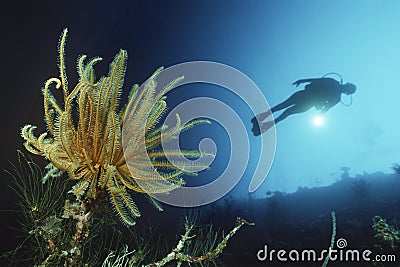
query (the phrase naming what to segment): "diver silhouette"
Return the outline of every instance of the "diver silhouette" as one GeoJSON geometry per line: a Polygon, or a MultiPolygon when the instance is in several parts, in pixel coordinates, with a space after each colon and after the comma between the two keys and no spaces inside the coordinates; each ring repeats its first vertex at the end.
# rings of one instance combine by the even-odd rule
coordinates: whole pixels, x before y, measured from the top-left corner
{"type": "Polygon", "coordinates": [[[274,125],[274,120],[261,123],[273,113],[280,110],[285,109],[282,114],[275,119],[275,124],[278,123],[291,115],[307,111],[314,106],[317,110],[323,113],[327,111],[341,101],[341,94],[352,95],[356,90],[356,86],[351,83],[344,84],[335,80],[336,79],[323,77],[319,78],[302,79],[298,80],[293,83],[296,87],[304,83],[308,83],[303,90],[298,91],[294,93],[286,100],[267,111],[260,114],[252,118],[251,122],[253,123],[252,133],[257,136],[265,132],[274,125]]]}

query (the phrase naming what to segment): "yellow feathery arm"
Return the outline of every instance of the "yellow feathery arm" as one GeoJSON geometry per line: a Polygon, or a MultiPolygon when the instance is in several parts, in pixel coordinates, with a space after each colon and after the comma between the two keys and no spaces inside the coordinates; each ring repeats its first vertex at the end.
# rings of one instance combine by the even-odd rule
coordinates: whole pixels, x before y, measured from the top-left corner
{"type": "Polygon", "coordinates": [[[120,198],[119,198],[118,194],[113,192],[113,189],[109,189],[110,202],[119,216],[121,222],[128,226],[131,226],[135,224],[135,222],[132,217],[129,216],[129,214],[127,214],[125,209],[120,198]]]}
{"type": "Polygon", "coordinates": [[[101,122],[107,121],[107,125],[103,125],[97,124],[95,127],[95,133],[99,142],[95,142],[94,157],[99,159],[101,161],[107,158],[111,161],[112,157],[107,157],[106,152],[110,153],[113,146],[117,145],[115,139],[117,130],[115,125],[118,117],[115,113],[115,111],[118,106],[118,98],[119,92],[122,86],[125,72],[127,55],[126,51],[121,50],[112,63],[111,62],[109,76],[102,80],[99,87],[100,91],[98,94],[97,99],[96,121],[101,122]],[[98,146],[100,143],[100,149],[98,152],[98,146]],[[105,133],[103,131],[105,127],[105,133]]]}
{"type": "Polygon", "coordinates": [[[129,114],[125,114],[124,118],[128,117],[129,118],[128,122],[134,122],[129,128],[133,133],[137,133],[137,129],[143,126],[143,121],[147,120],[149,114],[150,114],[151,110],[156,102],[157,102],[154,98],[154,94],[156,83],[154,80],[154,76],[157,74],[157,70],[145,83],[141,88],[142,88],[141,92],[137,94],[137,86],[132,89],[135,92],[131,92],[131,96],[129,102],[132,105],[128,107],[130,112],[129,114]]]}
{"type": "Polygon", "coordinates": [[[145,191],[141,188],[140,187],[136,182],[129,181],[124,178],[124,177],[128,177],[124,175],[123,176],[122,172],[116,172],[115,175],[115,177],[119,179],[123,185],[127,187],[129,189],[135,192],[141,193],[145,193],[145,191]]]}
{"type": "Polygon", "coordinates": [[[115,111],[118,105],[118,99],[119,93],[124,81],[125,69],[126,71],[127,52],[124,50],[120,50],[113,61],[110,65],[110,69],[109,74],[107,78],[107,87],[103,89],[107,92],[106,93],[103,100],[106,105],[104,105],[105,112],[115,111]]]}
{"type": "Polygon", "coordinates": [[[133,191],[141,193],[164,193],[169,192],[177,188],[180,184],[170,182],[166,178],[162,178],[159,174],[153,176],[155,177],[153,178],[148,177],[144,178],[135,177],[135,178],[123,175],[117,172],[116,175],[125,187],[126,187],[133,191]],[[139,181],[140,185],[136,182],[139,181]]]}
{"type": "Polygon", "coordinates": [[[91,59],[87,65],[86,65],[84,70],[83,77],[86,77],[87,81],[88,82],[92,84],[96,83],[95,82],[95,76],[94,67],[93,69],[94,64],[102,60],[102,58],[100,57],[96,57],[92,59],[91,59]]]}
{"type": "MultiPolygon", "coordinates": [[[[123,155],[122,138],[122,132],[121,127],[116,127],[115,130],[114,136],[112,140],[110,140],[110,146],[113,152],[113,153],[110,154],[109,160],[109,164],[115,164],[115,162],[119,161],[119,159],[125,155],[123,155]]],[[[114,113],[113,121],[116,121],[116,124],[119,125],[121,124],[120,121],[118,114],[114,113]]]]}
{"type": "Polygon", "coordinates": [[[128,193],[125,190],[119,194],[123,202],[123,203],[127,209],[128,209],[130,214],[134,215],[136,217],[140,217],[140,213],[136,205],[128,193]]]}
{"type": "MultiPolygon", "coordinates": [[[[170,170],[178,169],[183,168],[185,173],[186,172],[194,172],[190,170],[192,169],[207,168],[209,164],[205,164],[199,163],[195,161],[183,162],[179,160],[174,160],[176,161],[170,160],[153,160],[155,159],[151,160],[151,166],[155,167],[166,168],[170,170]]],[[[148,160],[144,159],[135,159],[135,163],[131,164],[130,168],[134,167],[140,169],[144,167],[149,167],[149,165],[148,160]]]]}
{"type": "Polygon", "coordinates": [[[166,110],[167,106],[166,102],[164,100],[160,100],[153,109],[150,113],[148,118],[147,123],[146,132],[148,131],[157,123],[164,112],[166,110]]]}
{"type": "Polygon", "coordinates": [[[102,127],[100,132],[95,133],[101,136],[96,136],[96,140],[95,143],[97,143],[97,151],[94,152],[97,152],[96,158],[95,156],[94,159],[96,162],[104,162],[104,161],[106,157],[107,150],[106,149],[106,140],[110,133],[110,131],[114,131],[108,127],[102,127]]]}
{"type": "Polygon", "coordinates": [[[132,119],[133,120],[137,121],[137,117],[135,116],[138,112],[139,106],[141,104],[142,100],[148,92],[147,87],[148,89],[148,84],[145,84],[139,94],[137,91],[139,87],[137,86],[136,86],[132,89],[131,96],[129,99],[129,102],[128,102],[130,106],[127,105],[124,113],[124,120],[129,119],[128,121],[129,123],[132,119]],[[126,111],[129,111],[129,114],[126,114],[126,111]]]}
{"type": "Polygon", "coordinates": [[[196,175],[197,175],[196,170],[198,170],[200,168],[206,168],[209,166],[207,165],[194,162],[186,163],[182,166],[182,162],[176,161],[178,162],[168,161],[153,161],[152,163],[154,167],[173,169],[177,169],[181,170],[185,173],[196,175]],[[195,170],[190,170],[193,169],[195,170]]]}
{"type": "Polygon", "coordinates": [[[56,78],[52,78],[47,80],[43,88],[44,109],[45,111],[45,119],[50,133],[54,135],[55,126],[54,123],[54,119],[50,113],[51,111],[51,107],[57,112],[58,116],[62,113],[62,110],[58,105],[54,97],[51,93],[49,88],[51,84],[51,83],[55,82],[56,84],[56,89],[60,88],[61,84],[60,80],[56,78]]]}
{"type": "Polygon", "coordinates": [[[183,171],[179,170],[175,170],[166,174],[161,175],[159,172],[156,172],[156,175],[151,178],[148,177],[144,178],[139,178],[142,176],[139,176],[137,169],[133,168],[131,169],[135,172],[134,178],[132,175],[130,171],[125,165],[124,167],[126,168],[120,168],[119,170],[120,174],[117,175],[122,175],[127,183],[134,183],[133,187],[138,187],[135,180],[137,179],[139,181],[145,181],[147,180],[154,181],[173,180],[174,183],[182,185],[184,184],[184,181],[182,181],[176,179],[180,177],[180,175],[184,173],[183,171]]]}
{"type": "MultiPolygon", "coordinates": [[[[119,53],[117,54],[116,59],[111,63],[116,65],[114,66],[116,67],[112,66],[113,71],[113,75],[111,77],[113,78],[112,83],[113,81],[113,86],[116,90],[119,93],[121,89],[123,86],[126,69],[127,63],[128,55],[126,50],[121,49],[119,53]]],[[[115,99],[114,99],[113,103],[117,101],[118,94],[113,95],[115,99]]]]}
{"type": "Polygon", "coordinates": [[[178,133],[179,133],[182,126],[181,125],[181,120],[179,115],[177,114],[176,113],[176,118],[177,122],[175,126],[175,127],[170,130],[166,131],[164,131],[159,135],[154,137],[156,137],[155,139],[149,140],[146,139],[146,146],[148,150],[150,150],[154,148],[163,142],[167,141],[173,137],[178,133]]]}
{"type": "Polygon", "coordinates": [[[100,148],[100,156],[98,160],[103,163],[107,165],[110,164],[113,158],[114,149],[117,145],[116,143],[120,141],[116,139],[119,137],[119,123],[117,123],[117,114],[114,112],[110,111],[106,122],[103,126],[104,130],[103,138],[99,140],[101,145],[100,148]]]}
{"type": "Polygon", "coordinates": [[[92,123],[93,105],[93,100],[88,92],[90,88],[85,88],[85,90],[82,90],[79,96],[78,100],[79,116],[77,132],[77,141],[79,145],[84,148],[88,149],[89,152],[92,156],[91,141],[93,134],[90,127],[92,123]]]}
{"type": "MultiPolygon", "coordinates": [[[[157,100],[161,98],[170,90],[175,86],[181,81],[184,79],[184,76],[181,76],[176,78],[169,83],[160,91],[156,97],[157,100]]],[[[158,76],[158,73],[157,74],[158,76]]]]}
{"type": "Polygon", "coordinates": [[[73,169],[74,164],[72,160],[68,157],[68,154],[64,151],[66,150],[61,150],[60,146],[56,145],[53,145],[49,150],[48,157],[51,162],[59,169],[63,171],[65,171],[73,169]]]}
{"type": "Polygon", "coordinates": [[[150,132],[146,133],[146,142],[151,142],[158,138],[162,131],[166,131],[164,130],[168,129],[168,126],[163,124],[163,125],[155,129],[152,129],[150,132]]]}
{"type": "Polygon", "coordinates": [[[115,166],[109,165],[105,168],[107,169],[101,168],[101,169],[98,181],[98,184],[99,188],[103,189],[108,183],[110,179],[115,176],[118,171],[115,166]]]}
{"type": "Polygon", "coordinates": [[[79,57],[77,63],[77,69],[80,81],[85,82],[86,82],[86,77],[84,75],[84,60],[86,59],[87,55],[83,55],[79,57]]]}
{"type": "Polygon", "coordinates": [[[89,185],[89,180],[85,180],[87,179],[83,180],[82,180],[75,184],[69,192],[70,193],[71,193],[77,197],[79,198],[84,195],[85,192],[89,185]]]}
{"type": "Polygon", "coordinates": [[[209,120],[205,119],[201,119],[193,120],[189,122],[184,125],[180,125],[180,118],[178,114],[177,113],[177,118],[179,118],[179,120],[175,128],[169,131],[165,131],[166,127],[164,125],[154,130],[149,134],[146,137],[146,146],[148,150],[150,150],[155,147],[162,143],[162,141],[167,141],[172,138],[178,133],[181,132],[188,130],[188,129],[193,127],[198,124],[208,124],[212,123],[209,120]],[[160,132],[162,132],[163,136],[161,136],[160,132]]]}
{"type": "Polygon", "coordinates": [[[134,218],[140,216],[140,213],[133,201],[127,194],[124,187],[119,187],[118,182],[113,179],[110,179],[107,185],[107,188],[111,197],[111,202],[113,205],[123,223],[128,224],[126,225],[131,225],[135,224],[134,218]]]}
{"type": "MultiPolygon", "coordinates": [[[[86,191],[86,196],[90,198],[94,198],[96,197],[96,193],[98,181],[97,180],[98,174],[98,170],[93,170],[95,171],[94,173],[92,169],[91,171],[90,172],[90,178],[89,178],[91,182],[90,181],[90,186],[87,192],[86,191]]],[[[89,168],[91,169],[93,168],[89,168]]]]}
{"type": "MultiPolygon", "coordinates": [[[[199,119],[193,120],[189,122],[182,126],[180,120],[180,118],[178,114],[176,114],[177,119],[177,123],[175,127],[171,130],[162,132],[162,135],[155,135],[146,138],[146,146],[149,150],[156,147],[164,141],[164,142],[169,140],[174,137],[177,133],[186,131],[187,130],[199,124],[208,124],[212,123],[209,120],[205,119],[199,119]]],[[[161,127],[155,130],[156,132],[162,131],[161,127]]]]}
{"type": "Polygon", "coordinates": [[[122,134],[123,133],[119,132],[119,139],[120,143],[119,146],[115,152],[114,156],[112,160],[112,164],[117,167],[124,165],[126,162],[125,160],[124,149],[122,145],[122,134]]]}
{"type": "Polygon", "coordinates": [[[72,102],[72,101],[80,91],[85,89],[85,87],[90,87],[82,82],[79,82],[68,96],[65,101],[65,111],[61,114],[60,119],[60,127],[61,129],[62,119],[64,119],[63,122],[65,123],[63,130],[59,129],[60,138],[61,140],[61,135],[64,133],[68,133],[69,131],[71,138],[75,139],[76,135],[75,130],[75,126],[73,122],[72,107],[73,107],[72,102]]]}
{"type": "Polygon", "coordinates": [[[167,180],[164,180],[160,181],[147,181],[146,183],[142,183],[140,184],[144,189],[145,193],[150,194],[158,194],[172,192],[170,191],[174,190],[180,186],[181,185],[179,185],[167,180]]]}
{"type": "MultiPolygon", "coordinates": [[[[138,84],[134,84],[132,87],[131,91],[129,92],[128,101],[127,103],[130,103],[132,102],[136,95],[139,88],[139,86],[138,84]]],[[[121,110],[120,115],[120,119],[123,120],[124,120],[126,113],[128,105],[129,104],[126,104],[121,110]]]]}
{"type": "Polygon", "coordinates": [[[95,103],[96,101],[94,109],[96,114],[95,113],[94,126],[93,134],[94,142],[93,153],[93,157],[96,161],[100,161],[99,160],[101,149],[101,145],[98,140],[103,137],[104,133],[100,132],[102,128],[103,124],[103,116],[106,114],[101,113],[102,107],[102,99],[101,95],[102,91],[101,88],[104,88],[106,83],[106,78],[102,78],[104,79],[101,79],[96,89],[98,89],[97,95],[95,95],[94,99],[95,103]]]}
{"type": "Polygon", "coordinates": [[[154,151],[148,152],[148,156],[149,158],[158,157],[164,157],[169,156],[167,157],[184,156],[190,158],[196,158],[202,156],[209,156],[211,157],[216,156],[213,153],[203,152],[196,150],[168,150],[166,151],[154,151]]]}
{"type": "Polygon", "coordinates": [[[146,194],[145,195],[149,201],[158,211],[162,211],[164,210],[161,204],[154,198],[150,195],[146,194]]]}
{"type": "Polygon", "coordinates": [[[207,119],[197,119],[193,120],[189,122],[182,126],[181,131],[185,131],[195,126],[195,125],[202,124],[211,124],[211,122],[207,119]]]}
{"type": "Polygon", "coordinates": [[[126,179],[131,179],[132,177],[136,180],[141,181],[160,180],[164,180],[158,173],[154,168],[152,164],[148,162],[148,164],[140,166],[141,165],[134,164],[130,164],[129,169],[127,168],[121,168],[119,169],[126,179]]]}
{"type": "MultiPolygon", "coordinates": [[[[124,121],[128,123],[123,127],[129,131],[124,134],[133,138],[129,143],[129,150],[134,151],[138,151],[140,147],[144,147],[143,139],[145,138],[146,130],[145,132],[147,118],[151,111],[151,109],[154,105],[153,98],[153,92],[149,91],[140,101],[138,100],[140,103],[139,107],[135,110],[131,109],[130,114],[127,115],[130,116],[129,121],[124,121]]],[[[153,90],[152,87],[151,85],[150,89],[153,90]]]]}
{"type": "Polygon", "coordinates": [[[72,129],[69,128],[70,123],[69,120],[68,115],[65,111],[60,117],[59,136],[60,134],[59,138],[63,148],[67,154],[71,161],[75,161],[75,156],[73,150],[73,139],[74,133],[71,134],[72,129]]]}
{"type": "Polygon", "coordinates": [[[173,138],[179,133],[187,130],[195,125],[205,123],[209,125],[210,121],[206,119],[193,120],[186,124],[182,126],[181,123],[179,114],[176,114],[177,122],[174,128],[170,130],[167,131],[165,130],[167,127],[163,125],[156,129],[146,136],[146,140],[145,141],[147,150],[152,150],[163,142],[167,142],[169,140],[173,138]],[[158,133],[156,134],[152,134],[153,132],[158,133]]]}
{"type": "Polygon", "coordinates": [[[105,141],[103,149],[104,149],[105,153],[105,157],[103,161],[102,162],[107,165],[110,164],[113,160],[114,153],[119,144],[119,136],[120,138],[119,130],[120,130],[117,122],[117,117],[116,119],[117,114],[111,111],[106,125],[110,130],[110,133],[105,141]]]}
{"type": "Polygon", "coordinates": [[[90,60],[86,66],[85,66],[84,62],[87,56],[83,55],[78,58],[77,64],[77,68],[80,82],[81,81],[89,84],[93,86],[94,86],[95,81],[94,70],[93,65],[102,60],[102,58],[100,57],[95,57],[90,60]]]}
{"type": "MultiPolygon", "coordinates": [[[[43,148],[41,143],[39,143],[38,138],[35,137],[33,133],[34,129],[38,128],[37,127],[29,124],[24,126],[21,130],[21,135],[25,141],[24,144],[25,148],[30,152],[37,155],[44,155],[45,149],[43,148]]],[[[43,137],[48,133],[44,133],[40,136],[44,136],[43,137]]]]}
{"type": "Polygon", "coordinates": [[[167,193],[179,187],[180,186],[167,180],[149,181],[134,185],[123,179],[121,179],[121,181],[125,187],[126,187],[135,192],[140,193],[152,194],[167,193]]]}
{"type": "Polygon", "coordinates": [[[66,101],[68,94],[68,83],[66,74],[65,57],[65,48],[67,36],[68,29],[66,28],[65,28],[60,38],[59,45],[59,67],[61,82],[63,90],[64,100],[66,101]]]}

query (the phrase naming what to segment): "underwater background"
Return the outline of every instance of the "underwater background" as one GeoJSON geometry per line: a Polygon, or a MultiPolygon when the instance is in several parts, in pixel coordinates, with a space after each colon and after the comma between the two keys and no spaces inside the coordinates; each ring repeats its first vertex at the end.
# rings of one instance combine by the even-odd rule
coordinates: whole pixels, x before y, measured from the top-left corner
{"type": "MultiPolygon", "coordinates": [[[[126,102],[130,86],[135,83],[141,84],[160,66],[166,67],[189,61],[215,61],[234,67],[248,76],[262,91],[271,107],[298,91],[291,83],[302,78],[317,78],[331,72],[339,72],[345,81],[357,84],[357,90],[349,107],[339,104],[324,114],[324,123],[317,127],[312,120],[319,113],[313,109],[301,114],[292,116],[277,125],[275,157],[269,174],[258,190],[252,193],[248,192],[249,183],[256,168],[261,148],[260,138],[252,135],[250,119],[255,115],[243,100],[221,87],[208,84],[192,84],[177,88],[166,95],[169,109],[193,97],[204,96],[221,100],[232,108],[246,126],[251,149],[247,167],[239,182],[231,192],[217,201],[194,210],[164,205],[164,212],[159,212],[145,201],[137,201],[143,215],[135,220],[138,232],[151,230],[156,239],[153,246],[165,251],[174,248],[182,232],[185,214],[195,214],[197,225],[208,225],[227,234],[235,225],[236,217],[241,217],[256,225],[243,228],[232,237],[216,262],[216,266],[321,266],[324,262],[301,262],[257,259],[257,253],[267,245],[269,249],[323,250],[330,248],[333,222],[331,212],[335,212],[336,241],[341,238],[347,241],[346,248],[372,251],[373,255],[396,255],[396,262],[359,262],[331,261],[328,266],[398,266],[400,238],[397,228],[399,224],[400,180],[399,155],[400,145],[398,72],[400,68],[400,1],[319,1],[315,0],[255,1],[207,1],[112,1],[10,2],[2,8],[0,18],[2,27],[1,58],[2,95],[0,105],[3,123],[0,160],[2,169],[10,170],[17,161],[17,149],[26,153],[20,133],[21,127],[29,123],[37,126],[41,133],[45,130],[42,88],[45,80],[57,75],[57,41],[64,27],[69,31],[66,53],[67,75],[71,85],[77,81],[76,60],[80,55],[101,56],[104,60],[96,66],[96,73],[105,75],[114,56],[121,48],[129,52],[122,102],[126,102]]],[[[202,138],[211,138],[217,146],[217,153],[211,166],[196,177],[184,177],[188,186],[207,184],[223,173],[228,164],[233,144],[223,125],[214,122],[210,125],[202,125],[182,134],[180,141],[183,147],[196,148],[202,138]]],[[[17,194],[10,188],[12,177],[3,171],[0,189],[0,215],[1,265],[13,264],[9,253],[23,241],[26,234],[20,231],[17,194]]],[[[32,154],[32,159],[43,168],[45,160],[32,154]]]]}

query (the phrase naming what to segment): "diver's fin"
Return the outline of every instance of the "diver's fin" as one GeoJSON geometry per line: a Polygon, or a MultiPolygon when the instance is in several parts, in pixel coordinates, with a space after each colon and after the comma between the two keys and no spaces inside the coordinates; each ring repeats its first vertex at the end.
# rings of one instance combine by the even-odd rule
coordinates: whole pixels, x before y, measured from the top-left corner
{"type": "Polygon", "coordinates": [[[253,125],[252,129],[251,129],[254,135],[254,136],[258,136],[261,135],[261,131],[258,121],[256,117],[253,117],[251,121],[253,124],[253,125]]]}

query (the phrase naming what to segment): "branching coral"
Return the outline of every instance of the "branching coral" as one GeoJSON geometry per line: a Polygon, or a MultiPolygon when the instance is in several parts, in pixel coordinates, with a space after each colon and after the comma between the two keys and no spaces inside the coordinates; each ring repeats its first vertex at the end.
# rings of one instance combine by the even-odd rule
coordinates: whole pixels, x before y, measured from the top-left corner
{"type": "Polygon", "coordinates": [[[379,216],[375,216],[374,218],[373,216],[373,225],[372,227],[375,232],[375,237],[383,244],[387,246],[388,245],[394,250],[398,248],[400,245],[400,232],[397,228],[397,227],[387,224],[386,220],[379,216]]]}
{"type": "MultiPolygon", "coordinates": [[[[25,141],[25,147],[31,153],[43,156],[50,161],[47,178],[58,169],[68,173],[69,178],[78,181],[70,191],[79,199],[86,203],[94,200],[106,191],[110,201],[124,224],[131,225],[135,223],[134,218],[141,215],[128,191],[143,193],[147,195],[168,192],[183,184],[182,173],[196,174],[199,166],[195,164],[178,165],[165,159],[168,156],[176,156],[177,151],[160,151],[156,149],[163,142],[173,138],[181,132],[199,123],[209,123],[208,120],[197,119],[182,126],[178,115],[176,127],[168,130],[157,124],[166,108],[165,93],[184,77],[179,77],[171,82],[156,95],[156,78],[161,69],[157,70],[148,80],[142,90],[138,91],[139,85],[134,85],[128,101],[133,105],[128,115],[125,108],[119,109],[119,99],[124,81],[127,59],[127,52],[121,49],[111,64],[108,75],[98,80],[95,79],[94,65],[102,59],[96,56],[85,64],[86,55],[81,56],[77,61],[79,81],[70,93],[68,86],[65,63],[65,49],[67,30],[64,30],[59,42],[59,65],[60,77],[47,79],[43,88],[45,119],[48,130],[37,137],[33,133],[35,126],[27,125],[22,128],[21,134],[25,141]],[[132,116],[128,134],[132,135],[132,140],[128,142],[129,155],[125,155],[122,143],[122,126],[125,116],[132,116]],[[64,99],[63,105],[59,105],[50,88],[53,83],[57,89],[62,88],[64,99]],[[129,157],[129,170],[125,156],[129,157]]],[[[195,151],[178,151],[188,158],[214,155],[195,151]]],[[[154,199],[150,200],[159,207],[154,199]]]]}
{"type": "MultiPolygon", "coordinates": [[[[198,254],[194,251],[185,254],[184,249],[189,247],[188,243],[189,243],[197,236],[192,233],[194,225],[190,223],[188,218],[185,223],[185,233],[182,235],[175,248],[163,258],[150,264],[142,265],[142,267],[162,267],[172,262],[176,263],[176,266],[181,266],[185,263],[189,265],[189,266],[198,264],[200,266],[205,266],[209,263],[214,262],[226,246],[230,238],[232,238],[243,225],[253,226],[255,224],[238,217],[234,228],[216,245],[216,240],[217,236],[210,238],[210,235],[207,236],[208,240],[198,240],[197,244],[211,242],[210,246],[201,255],[193,255],[192,253],[198,254]]],[[[107,267],[132,266],[136,266],[137,256],[135,255],[135,251],[128,252],[127,246],[125,247],[122,254],[118,256],[116,256],[115,252],[111,252],[105,260],[102,266],[107,267]]],[[[212,236],[212,230],[210,229],[210,233],[212,236]]]]}

